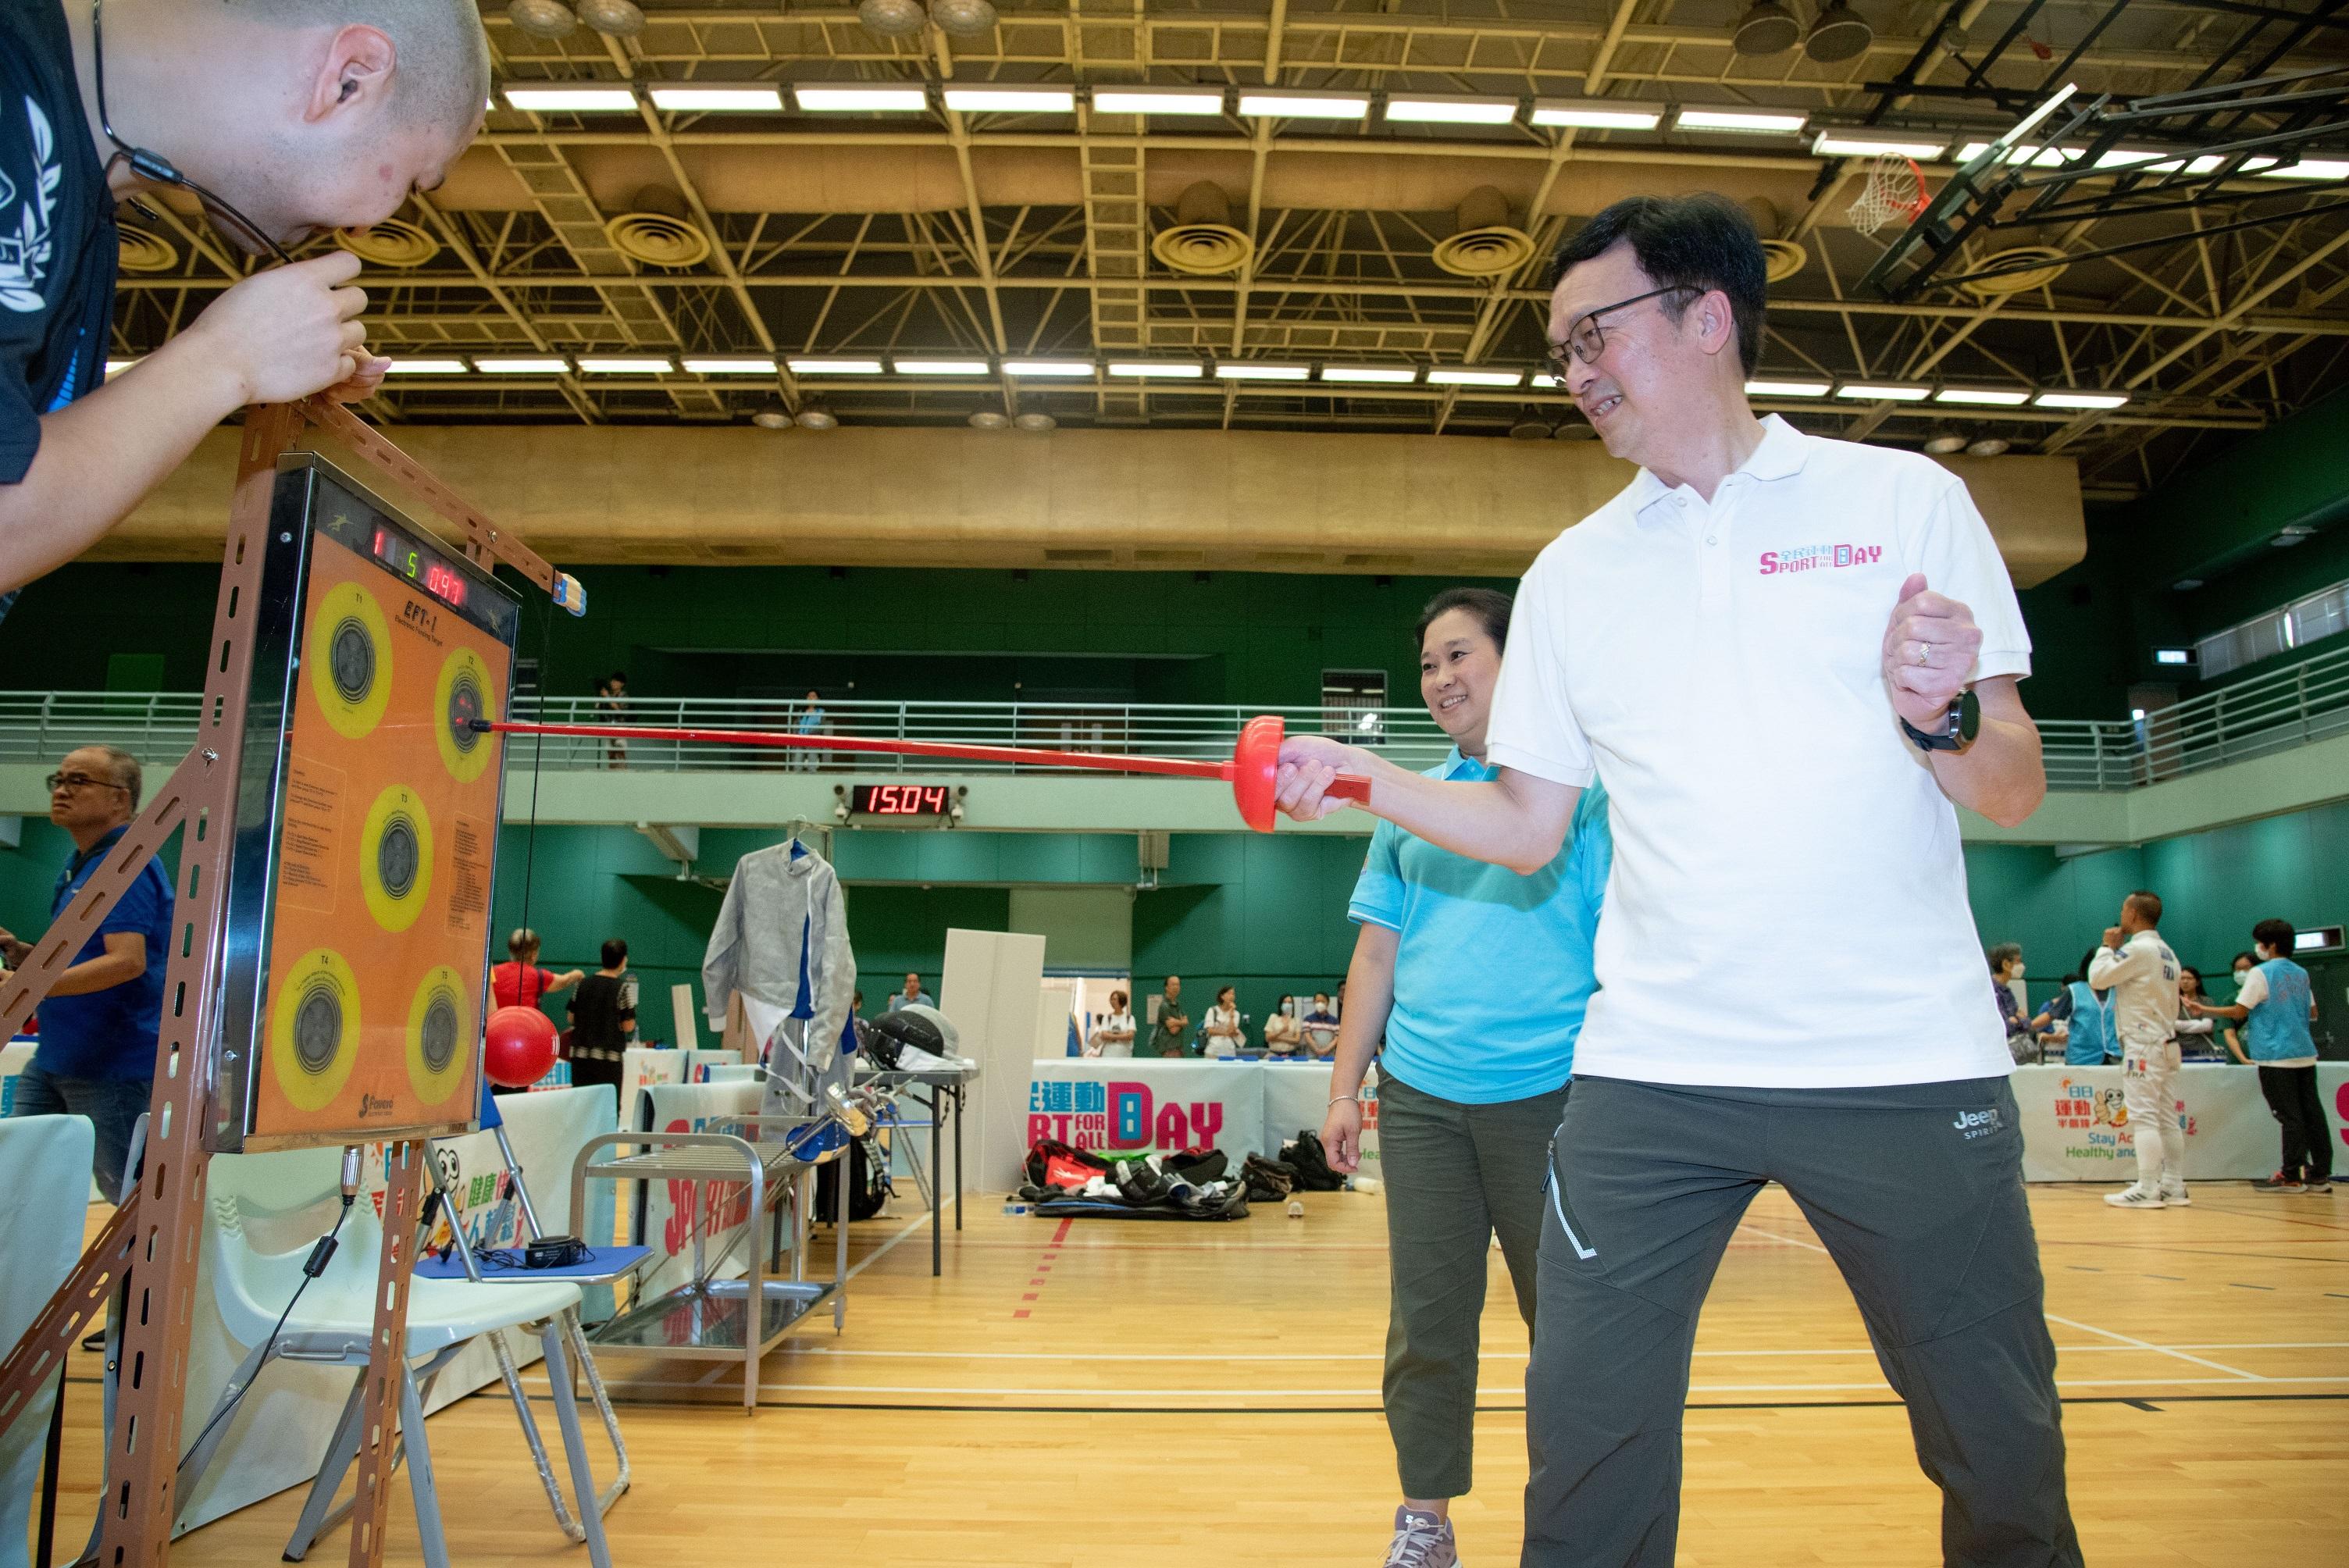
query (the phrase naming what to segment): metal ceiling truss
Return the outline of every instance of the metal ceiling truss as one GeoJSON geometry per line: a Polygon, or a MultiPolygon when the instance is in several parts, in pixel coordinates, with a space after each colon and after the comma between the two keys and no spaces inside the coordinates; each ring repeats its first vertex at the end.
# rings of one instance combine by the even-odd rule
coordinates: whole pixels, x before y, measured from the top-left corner
{"type": "MultiPolygon", "coordinates": [[[[2257,429],[2349,380],[2349,192],[2246,174],[2252,157],[2333,156],[2349,79],[2349,0],[2227,5],[2197,0],[1869,0],[1874,43],[1839,65],[1732,51],[1733,5],[1637,0],[998,0],[1000,26],[979,38],[876,38],[844,6],[643,3],[649,25],[635,39],[529,37],[484,0],[500,84],[830,81],[1200,85],[1738,103],[1805,111],[1817,123],[1989,139],[2065,78],[2081,95],[2044,132],[2050,143],[2178,149],[2178,170],[1975,166],[1959,176],[1976,201],[1949,198],[1945,232],[1885,249],[1841,222],[1860,168],[1791,139],[1489,126],[1154,119],[931,112],[900,117],[666,113],[491,116],[483,150],[522,183],[522,205],[419,198],[409,215],[442,246],[421,267],[368,270],[373,337],[397,357],[564,356],[568,374],[393,377],[370,410],[390,420],[689,422],[732,420],[817,397],[845,422],[950,425],[987,411],[1047,413],[1061,422],[1486,434],[1585,429],[1559,390],[1406,387],[1003,376],[1007,357],[1539,366],[1545,346],[1541,260],[1573,224],[1551,191],[1703,180],[1748,204],[1806,263],[1774,287],[1764,376],[2127,387],[2126,408],[2085,413],[1810,399],[1768,402],[1810,429],[1910,444],[1952,430],[2076,456],[2093,494],[2130,491],[2211,449],[2211,432],[2257,429]],[[717,209],[698,180],[707,160],[854,159],[863,148],[950,160],[958,197],[905,212],[745,211],[738,171],[717,209]],[[1299,205],[1298,160],[1371,170],[1371,190],[1430,188],[1418,170],[1492,168],[1536,249],[1501,278],[1456,277],[1432,259],[1455,217],[1385,199],[1299,205]],[[1152,238],[1175,221],[1165,184],[1182,158],[1216,158],[1249,258],[1222,277],[1174,273],[1151,255],[1152,238]],[[706,260],[678,269],[644,264],[614,242],[612,193],[595,160],[646,159],[711,243],[706,260]],[[828,355],[983,357],[985,377],[793,377],[782,360],[828,355]],[[588,355],[771,358],[773,375],[592,375],[574,366],[588,355]],[[992,195],[1002,159],[1066,159],[1067,196],[992,195]],[[2021,241],[2063,246],[2059,273],[2013,293],[2022,265],[1993,253],[2021,241]],[[1866,285],[1932,262],[1887,300],[1866,285]]],[[[133,356],[162,340],[247,270],[192,211],[163,211],[175,264],[124,276],[116,347],[133,356]]]]}

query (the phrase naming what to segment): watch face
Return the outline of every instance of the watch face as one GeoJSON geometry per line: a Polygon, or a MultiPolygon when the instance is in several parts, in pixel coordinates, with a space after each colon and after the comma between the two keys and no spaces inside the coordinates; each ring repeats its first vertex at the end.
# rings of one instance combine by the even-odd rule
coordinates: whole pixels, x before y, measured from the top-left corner
{"type": "Polygon", "coordinates": [[[1958,703],[1953,727],[1956,738],[1965,743],[1971,744],[1980,732],[1981,710],[1978,696],[1972,687],[1968,687],[1962,693],[1958,703]]]}

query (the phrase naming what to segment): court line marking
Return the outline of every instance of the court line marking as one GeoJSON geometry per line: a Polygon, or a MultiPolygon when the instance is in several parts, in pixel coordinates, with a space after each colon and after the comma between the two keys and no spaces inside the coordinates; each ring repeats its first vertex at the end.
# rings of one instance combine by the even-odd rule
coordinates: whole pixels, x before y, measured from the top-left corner
{"type": "MultiPolygon", "coordinates": [[[[986,1362],[1044,1362],[1076,1365],[1104,1363],[1331,1363],[1383,1362],[1383,1354],[1328,1352],[1199,1354],[1143,1353],[995,1352],[851,1348],[786,1341],[780,1349],[789,1355],[813,1357],[953,1360],[986,1362]]],[[[2109,1343],[2058,1345],[2059,1353],[2069,1354],[2209,1350],[2349,1349],[2349,1341],[2330,1342],[2230,1342],[2159,1346],[2109,1343]]],[[[1871,1346],[1696,1350],[1695,1358],[1874,1357],[1871,1346]]],[[[1524,1361],[1528,1351],[1480,1350],[1480,1361],[1524,1361]]]]}
{"type": "Polygon", "coordinates": [[[2103,1336],[2139,1349],[2153,1351],[2214,1370],[2228,1373],[2238,1378],[2252,1382],[2284,1381],[2296,1379],[2270,1378],[2189,1354],[2182,1350],[2163,1346],[2052,1313],[2044,1313],[2047,1321],[2103,1336]]]}
{"type": "Polygon", "coordinates": [[[1752,1224],[1741,1222],[1740,1229],[1792,1245],[1828,1255],[1828,1249],[1814,1241],[1809,1241],[1771,1231],[1752,1224]]]}
{"type": "MultiPolygon", "coordinates": [[[[1043,1398],[1077,1395],[1090,1399],[1129,1398],[1256,1400],[1272,1398],[1379,1399],[1379,1389],[1342,1387],[1279,1389],[1143,1388],[1120,1389],[1039,1387],[761,1383],[761,1393],[854,1394],[972,1398],[1043,1398]]],[[[1689,1393],[1733,1393],[1891,1392],[1881,1379],[1870,1382],[1690,1384],[1689,1393]]],[[[2056,1379],[2059,1388],[2240,1386],[2247,1379],[2233,1377],[2155,1377],[2140,1378],[2056,1379]]],[[[2349,1376],[2336,1377],[2298,1377],[2250,1379],[2268,1385],[2349,1386],[2349,1376]]]]}

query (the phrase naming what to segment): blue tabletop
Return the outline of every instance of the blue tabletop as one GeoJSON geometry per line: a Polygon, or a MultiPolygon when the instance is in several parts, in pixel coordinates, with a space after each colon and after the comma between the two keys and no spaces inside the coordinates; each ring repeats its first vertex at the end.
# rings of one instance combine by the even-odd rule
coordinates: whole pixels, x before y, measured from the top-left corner
{"type": "MultiPolygon", "coordinates": [[[[612,1244],[593,1248],[589,1261],[563,1267],[533,1269],[502,1265],[485,1258],[479,1261],[483,1283],[540,1283],[557,1281],[585,1284],[612,1283],[630,1273],[655,1251],[649,1246],[612,1244]]],[[[428,1253],[414,1271],[419,1278],[463,1280],[468,1278],[461,1257],[452,1250],[445,1259],[428,1253]]]]}

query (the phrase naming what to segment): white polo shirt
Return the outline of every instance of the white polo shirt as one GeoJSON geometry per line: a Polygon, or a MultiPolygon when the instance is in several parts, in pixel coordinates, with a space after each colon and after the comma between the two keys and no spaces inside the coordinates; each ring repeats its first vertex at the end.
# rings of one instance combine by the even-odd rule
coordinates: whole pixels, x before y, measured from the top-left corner
{"type": "Polygon", "coordinates": [[[1616,851],[1595,947],[1599,984],[1577,1049],[1576,1074],[1692,1085],[1821,1088],[1941,1081],[2004,1075],[2012,1065],[1969,908],[1956,812],[1894,716],[1881,674],[1881,644],[1905,577],[1921,571],[1931,588],[1968,605],[1985,636],[1973,677],[2028,675],[2030,644],[2003,562],[1961,481],[1922,456],[1805,436],[1773,416],[1754,455],[1706,500],[1642,471],[1628,489],[1547,547],[1522,582],[1489,727],[1493,763],[1577,787],[1600,776],[1609,793],[1616,851]]]}

